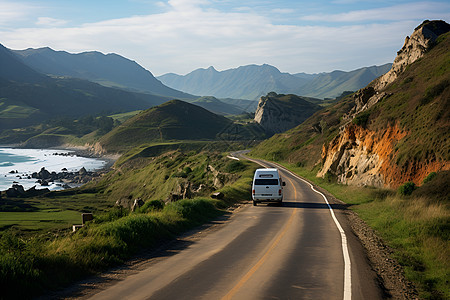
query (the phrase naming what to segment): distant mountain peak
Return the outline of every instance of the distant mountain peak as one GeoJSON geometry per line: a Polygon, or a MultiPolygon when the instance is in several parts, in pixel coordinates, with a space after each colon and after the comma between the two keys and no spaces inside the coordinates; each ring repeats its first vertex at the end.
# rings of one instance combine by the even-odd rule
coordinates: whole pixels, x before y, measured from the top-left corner
{"type": "Polygon", "coordinates": [[[166,85],[178,90],[195,95],[210,95],[220,98],[227,98],[257,100],[262,96],[272,91],[279,93],[290,94],[294,94],[317,98],[331,98],[339,96],[345,91],[354,91],[363,87],[377,77],[387,72],[390,68],[390,64],[372,67],[368,67],[348,72],[340,71],[335,71],[330,73],[312,74],[299,73],[294,75],[282,72],[277,68],[271,65],[265,63],[261,65],[252,64],[226,70],[220,71],[215,70],[212,66],[207,69],[197,69],[183,76],[171,73],[156,77],[166,85]]]}

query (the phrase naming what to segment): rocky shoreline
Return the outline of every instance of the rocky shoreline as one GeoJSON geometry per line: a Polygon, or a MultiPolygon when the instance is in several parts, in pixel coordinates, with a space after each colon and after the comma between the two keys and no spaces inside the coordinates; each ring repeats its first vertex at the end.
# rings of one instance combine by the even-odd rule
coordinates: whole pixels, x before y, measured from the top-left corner
{"type": "Polygon", "coordinates": [[[82,167],[77,171],[70,171],[66,168],[62,168],[60,172],[50,172],[43,166],[39,172],[21,173],[21,174],[16,170],[11,170],[9,174],[16,174],[17,180],[13,182],[12,186],[8,189],[4,191],[7,197],[29,197],[44,194],[50,191],[49,187],[52,183],[63,189],[78,187],[91,181],[96,178],[100,177],[109,171],[119,156],[117,155],[101,155],[93,153],[86,149],[75,148],[53,149],[62,151],[51,154],[57,156],[74,156],[88,158],[99,159],[105,162],[104,166],[94,171],[89,171],[82,167]],[[18,182],[23,179],[36,179],[36,185],[27,190],[18,182]]]}

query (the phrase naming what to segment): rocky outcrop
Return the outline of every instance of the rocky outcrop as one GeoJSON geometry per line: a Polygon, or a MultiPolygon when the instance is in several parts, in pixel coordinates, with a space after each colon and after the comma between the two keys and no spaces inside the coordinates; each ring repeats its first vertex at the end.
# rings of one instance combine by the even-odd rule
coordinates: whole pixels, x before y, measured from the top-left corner
{"type": "Polygon", "coordinates": [[[450,25],[443,21],[424,21],[421,25],[416,28],[411,37],[406,37],[403,47],[399,50],[392,66],[391,70],[384,75],[375,80],[374,85],[375,90],[379,91],[391,83],[404,71],[407,66],[423,56],[435,43],[439,35],[450,31],[450,25]]]}
{"type": "Polygon", "coordinates": [[[344,120],[350,120],[360,113],[368,109],[386,97],[390,95],[382,90],[396,79],[405,70],[407,66],[411,64],[423,56],[429,49],[433,47],[439,35],[450,31],[450,25],[443,21],[424,21],[421,25],[416,28],[411,37],[406,37],[403,47],[398,52],[390,71],[376,79],[368,86],[356,92],[353,97],[355,105],[349,113],[344,116],[344,120]]]}
{"type": "Polygon", "coordinates": [[[320,109],[320,106],[307,101],[306,98],[295,96],[297,95],[289,95],[277,94],[272,92],[265,96],[260,98],[254,120],[263,127],[265,131],[269,134],[281,133],[299,125],[314,113],[320,109]]]}
{"type": "Polygon", "coordinates": [[[84,145],[87,150],[97,155],[103,155],[107,153],[106,148],[105,150],[99,142],[95,142],[97,143],[89,144],[88,143],[84,145]]]}

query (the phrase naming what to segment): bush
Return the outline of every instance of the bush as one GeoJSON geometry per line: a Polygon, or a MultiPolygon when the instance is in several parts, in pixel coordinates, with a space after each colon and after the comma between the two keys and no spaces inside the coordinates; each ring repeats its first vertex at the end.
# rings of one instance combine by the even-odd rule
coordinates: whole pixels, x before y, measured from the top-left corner
{"type": "Polygon", "coordinates": [[[398,190],[401,195],[407,196],[412,194],[412,193],[416,188],[416,186],[414,182],[407,182],[400,186],[398,190]]]}
{"type": "Polygon", "coordinates": [[[337,181],[337,176],[331,172],[330,171],[326,171],[328,172],[324,175],[325,182],[326,181],[329,183],[336,183],[337,181]]]}
{"type": "Polygon", "coordinates": [[[225,170],[228,173],[234,173],[242,171],[245,169],[245,164],[240,161],[234,160],[232,161],[231,161],[226,165],[225,170]]]}
{"type": "Polygon", "coordinates": [[[368,112],[363,112],[354,117],[353,121],[353,124],[358,125],[356,126],[366,127],[367,124],[370,116],[370,113],[368,112]]]}
{"type": "Polygon", "coordinates": [[[161,210],[164,208],[165,203],[161,200],[152,200],[145,202],[143,206],[139,209],[139,212],[143,213],[147,213],[152,211],[161,210]]]}
{"type": "Polygon", "coordinates": [[[183,172],[186,174],[190,174],[192,171],[193,170],[189,167],[185,167],[184,169],[183,167],[183,172]]]}
{"type": "Polygon", "coordinates": [[[213,201],[206,199],[198,198],[196,199],[186,199],[180,200],[176,202],[170,203],[164,207],[164,211],[171,212],[175,212],[179,214],[184,218],[195,224],[201,223],[211,218],[219,215],[220,211],[214,206],[213,201]]]}
{"type": "Polygon", "coordinates": [[[422,183],[424,184],[430,181],[436,177],[437,173],[436,172],[432,172],[425,178],[424,179],[422,183]]]}
{"type": "Polygon", "coordinates": [[[106,213],[98,216],[94,216],[95,223],[111,222],[112,221],[119,219],[128,215],[129,214],[129,210],[122,207],[118,207],[116,206],[106,213]]]}

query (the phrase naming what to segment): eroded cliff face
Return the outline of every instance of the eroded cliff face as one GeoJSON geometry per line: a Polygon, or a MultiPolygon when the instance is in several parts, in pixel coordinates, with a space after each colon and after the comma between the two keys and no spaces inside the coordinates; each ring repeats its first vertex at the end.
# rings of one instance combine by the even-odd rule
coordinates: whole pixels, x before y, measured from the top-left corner
{"type": "Polygon", "coordinates": [[[397,125],[389,127],[382,131],[372,131],[353,124],[344,128],[342,132],[331,141],[330,144],[323,146],[322,153],[323,167],[317,176],[323,177],[327,172],[337,177],[338,182],[351,185],[383,187],[397,188],[401,184],[405,182],[411,181],[418,185],[420,185],[425,177],[430,173],[450,169],[450,163],[437,161],[419,162],[410,163],[405,166],[401,167],[395,163],[396,155],[395,145],[403,138],[407,136],[408,132],[404,131],[397,125]]]}

